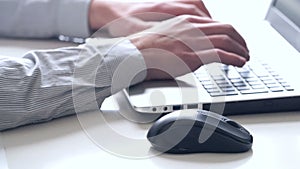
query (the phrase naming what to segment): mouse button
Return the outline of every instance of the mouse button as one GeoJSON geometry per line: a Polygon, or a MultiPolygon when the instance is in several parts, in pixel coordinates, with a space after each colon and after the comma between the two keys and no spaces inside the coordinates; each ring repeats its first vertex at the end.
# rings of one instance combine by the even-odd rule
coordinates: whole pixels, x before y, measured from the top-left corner
{"type": "Polygon", "coordinates": [[[219,121],[225,121],[229,120],[228,118],[219,114],[213,112],[202,110],[198,110],[199,115],[198,113],[198,115],[199,117],[204,116],[212,118],[219,121]]]}
{"type": "Polygon", "coordinates": [[[243,128],[241,125],[236,122],[229,119],[225,121],[227,122],[227,123],[234,127],[239,128],[243,128]]]}
{"type": "Polygon", "coordinates": [[[168,128],[172,125],[172,121],[168,121],[162,120],[164,121],[157,121],[152,125],[148,131],[147,136],[147,138],[155,136],[160,134],[167,130],[168,130],[168,128]]]}
{"type": "Polygon", "coordinates": [[[249,133],[241,131],[240,128],[233,127],[232,125],[228,125],[228,124],[224,122],[220,122],[218,126],[217,131],[219,131],[221,134],[226,135],[241,142],[247,143],[251,142],[252,138],[251,140],[251,135],[249,133]]]}
{"type": "Polygon", "coordinates": [[[250,134],[250,132],[246,130],[243,126],[236,122],[232,120],[228,119],[227,121],[226,119],[226,122],[234,127],[238,128],[239,130],[248,134],[250,134]]]}
{"type": "Polygon", "coordinates": [[[153,127],[156,132],[155,136],[156,135],[158,135],[163,133],[168,130],[174,125],[175,121],[164,121],[158,124],[159,125],[153,126],[153,127]]]}
{"type": "Polygon", "coordinates": [[[162,117],[155,122],[154,123],[151,127],[149,131],[153,130],[154,132],[155,130],[156,134],[158,134],[165,131],[177,120],[178,116],[177,114],[172,113],[168,114],[162,117]]]}
{"type": "Polygon", "coordinates": [[[205,122],[208,116],[205,114],[199,113],[197,116],[197,121],[199,121],[202,122],[200,121],[205,122]]]}
{"type": "Polygon", "coordinates": [[[250,132],[243,127],[241,128],[239,128],[239,130],[250,135],[251,135],[250,132]]]}

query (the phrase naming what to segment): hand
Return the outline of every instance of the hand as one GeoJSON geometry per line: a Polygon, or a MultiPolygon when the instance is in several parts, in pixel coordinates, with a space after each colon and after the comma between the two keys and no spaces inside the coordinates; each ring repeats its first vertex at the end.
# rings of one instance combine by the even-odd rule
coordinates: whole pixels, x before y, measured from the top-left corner
{"type": "Polygon", "coordinates": [[[163,22],[150,29],[144,31],[134,36],[129,37],[134,45],[140,50],[144,57],[146,65],[148,69],[147,80],[168,79],[182,75],[198,69],[200,66],[214,62],[219,62],[230,65],[241,67],[249,60],[249,52],[245,41],[239,33],[230,25],[216,22],[209,18],[189,15],[182,15],[163,22]]]}
{"type": "Polygon", "coordinates": [[[169,19],[175,16],[186,14],[200,16],[210,17],[209,13],[202,1],[198,0],[178,0],[166,2],[135,2],[129,3],[119,2],[115,2],[99,0],[92,0],[89,13],[89,21],[91,29],[97,30],[117,19],[122,18],[116,22],[107,26],[107,28],[111,35],[115,37],[122,36],[126,36],[149,28],[155,25],[159,21],[169,19]]]}

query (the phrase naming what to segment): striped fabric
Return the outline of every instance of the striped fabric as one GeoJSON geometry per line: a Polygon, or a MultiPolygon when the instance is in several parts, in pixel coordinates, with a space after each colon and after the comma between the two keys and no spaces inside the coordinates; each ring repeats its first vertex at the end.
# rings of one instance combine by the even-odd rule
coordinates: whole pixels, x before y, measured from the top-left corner
{"type": "Polygon", "coordinates": [[[89,13],[89,9],[91,0],[0,0],[0,36],[3,37],[43,38],[56,37],[62,35],[73,37],[77,37],[86,38],[90,36],[91,30],[90,32],[88,17],[89,13]]]}
{"type": "Polygon", "coordinates": [[[62,48],[53,50],[42,50],[29,52],[20,58],[0,56],[0,130],[3,130],[27,124],[36,123],[46,121],[63,116],[78,113],[83,113],[87,111],[91,111],[89,105],[95,102],[100,106],[104,99],[110,95],[126,87],[130,84],[135,84],[144,80],[146,73],[146,67],[142,55],[130,41],[122,38],[114,39],[89,39],[86,44],[81,45],[77,47],[62,48]],[[80,109],[74,110],[75,103],[80,109]]]}

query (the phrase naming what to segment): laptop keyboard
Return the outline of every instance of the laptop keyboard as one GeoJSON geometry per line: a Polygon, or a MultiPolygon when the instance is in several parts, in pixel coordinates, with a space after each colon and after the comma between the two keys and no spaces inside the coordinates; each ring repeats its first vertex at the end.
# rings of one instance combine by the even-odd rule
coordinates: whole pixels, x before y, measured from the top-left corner
{"type": "Polygon", "coordinates": [[[234,67],[232,66],[222,65],[221,72],[208,75],[207,73],[201,73],[196,71],[195,74],[203,86],[206,90],[212,97],[223,96],[227,96],[243,94],[250,94],[265,93],[276,92],[293,91],[294,89],[278,74],[274,71],[272,69],[268,64],[257,62],[259,63],[254,63],[248,64],[241,68],[234,67]]]}

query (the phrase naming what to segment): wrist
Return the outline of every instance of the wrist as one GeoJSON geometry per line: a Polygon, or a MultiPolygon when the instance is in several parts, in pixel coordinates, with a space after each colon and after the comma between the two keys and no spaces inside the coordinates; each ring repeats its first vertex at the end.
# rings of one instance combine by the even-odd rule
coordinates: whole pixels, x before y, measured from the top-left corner
{"type": "Polygon", "coordinates": [[[147,70],[147,74],[145,80],[146,81],[152,80],[155,79],[155,70],[154,70],[150,68],[153,67],[153,63],[156,61],[153,61],[153,57],[151,57],[151,52],[148,51],[150,50],[146,50],[151,48],[153,47],[149,47],[149,40],[151,43],[151,35],[147,36],[149,37],[142,36],[144,37],[134,37],[130,39],[131,43],[136,46],[136,47],[140,52],[142,55],[144,59],[147,70]]]}
{"type": "Polygon", "coordinates": [[[114,10],[112,5],[108,2],[100,0],[91,0],[89,14],[89,20],[90,28],[94,30],[95,30],[99,29],[104,26],[108,23],[119,17],[117,11],[114,10]]]}
{"type": "Polygon", "coordinates": [[[89,18],[89,24],[90,28],[94,30],[95,28],[96,30],[97,25],[96,18],[95,20],[97,10],[96,9],[96,4],[95,0],[91,0],[89,10],[89,16],[88,14],[89,18]]]}

